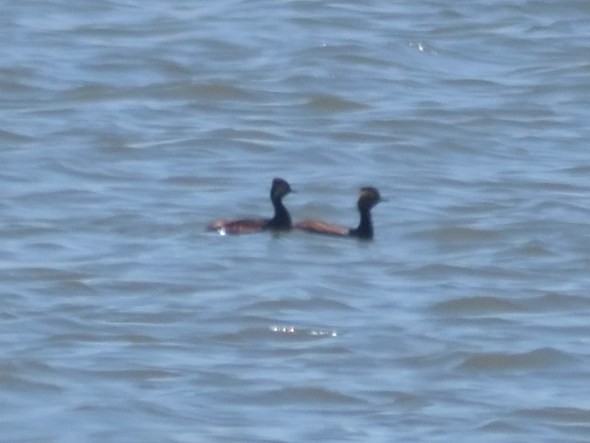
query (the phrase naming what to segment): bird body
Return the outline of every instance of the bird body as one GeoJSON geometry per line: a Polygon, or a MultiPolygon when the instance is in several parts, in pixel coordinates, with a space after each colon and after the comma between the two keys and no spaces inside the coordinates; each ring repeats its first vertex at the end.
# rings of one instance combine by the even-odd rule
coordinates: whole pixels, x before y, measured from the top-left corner
{"type": "Polygon", "coordinates": [[[246,234],[255,233],[267,230],[278,231],[289,231],[292,227],[292,223],[290,215],[283,203],[282,200],[288,193],[293,192],[288,182],[280,178],[275,178],[272,183],[270,194],[270,198],[274,208],[274,216],[269,219],[260,218],[252,219],[226,220],[217,220],[211,223],[207,229],[210,231],[215,231],[222,235],[231,234],[246,234]]]}
{"type": "Polygon", "coordinates": [[[381,201],[380,195],[377,189],[373,187],[362,187],[356,204],[360,214],[360,218],[359,225],[355,228],[349,228],[326,222],[319,220],[306,220],[296,223],[293,227],[307,232],[326,235],[354,237],[367,240],[373,238],[374,233],[371,214],[371,209],[381,201]]]}

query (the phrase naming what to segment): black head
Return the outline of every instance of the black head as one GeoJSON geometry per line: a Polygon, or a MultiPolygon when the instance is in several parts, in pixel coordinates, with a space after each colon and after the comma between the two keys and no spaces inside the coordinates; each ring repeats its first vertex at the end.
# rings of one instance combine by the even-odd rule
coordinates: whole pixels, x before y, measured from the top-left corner
{"type": "Polygon", "coordinates": [[[370,209],[377,205],[382,199],[377,189],[373,187],[364,187],[361,188],[358,200],[358,205],[359,209],[370,209]]]}
{"type": "Polygon", "coordinates": [[[292,190],[289,184],[286,180],[279,178],[275,178],[272,182],[271,193],[270,191],[270,196],[272,200],[280,200],[289,193],[293,191],[292,190]]]}

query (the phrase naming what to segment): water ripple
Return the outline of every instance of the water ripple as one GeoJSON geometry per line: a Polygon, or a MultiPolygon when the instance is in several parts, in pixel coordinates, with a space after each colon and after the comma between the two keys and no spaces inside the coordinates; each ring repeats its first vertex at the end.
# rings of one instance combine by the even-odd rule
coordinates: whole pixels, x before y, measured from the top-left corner
{"type": "Polygon", "coordinates": [[[515,372],[544,371],[569,366],[578,359],[568,354],[552,348],[540,348],[532,351],[519,353],[484,353],[476,354],[466,357],[460,368],[468,371],[487,372],[515,372]]]}

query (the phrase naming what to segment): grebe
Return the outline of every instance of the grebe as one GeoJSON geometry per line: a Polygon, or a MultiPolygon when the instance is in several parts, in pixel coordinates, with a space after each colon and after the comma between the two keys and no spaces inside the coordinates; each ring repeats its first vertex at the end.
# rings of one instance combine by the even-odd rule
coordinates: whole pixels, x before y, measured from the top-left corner
{"type": "Polygon", "coordinates": [[[299,222],[294,225],[295,228],[313,233],[329,235],[353,237],[361,239],[373,239],[373,229],[371,215],[371,209],[375,206],[382,200],[377,189],[373,187],[363,187],[360,191],[357,206],[360,213],[360,221],[358,227],[354,228],[348,228],[317,220],[308,220],[299,222]]]}
{"type": "Polygon", "coordinates": [[[219,220],[215,221],[208,226],[208,231],[216,231],[220,234],[246,234],[260,232],[265,230],[282,231],[289,231],[292,227],[291,217],[282,202],[283,197],[293,191],[288,182],[280,178],[275,178],[272,182],[272,186],[270,192],[270,198],[274,208],[274,216],[270,219],[247,219],[231,221],[227,220],[219,220]]]}

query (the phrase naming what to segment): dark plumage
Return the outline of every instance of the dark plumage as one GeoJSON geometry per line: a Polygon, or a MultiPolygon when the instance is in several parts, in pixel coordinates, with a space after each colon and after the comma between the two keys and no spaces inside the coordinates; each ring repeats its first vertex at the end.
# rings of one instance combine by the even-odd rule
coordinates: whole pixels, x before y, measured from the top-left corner
{"type": "Polygon", "coordinates": [[[283,204],[282,200],[288,193],[293,192],[288,182],[280,178],[275,178],[272,183],[270,194],[270,198],[274,208],[274,216],[269,219],[257,219],[227,220],[219,220],[215,221],[208,226],[208,231],[216,231],[220,234],[246,234],[260,232],[265,230],[280,231],[289,231],[292,227],[291,217],[283,204]]]}
{"type": "Polygon", "coordinates": [[[344,227],[318,220],[307,220],[296,223],[293,227],[312,233],[338,236],[355,237],[361,239],[373,239],[373,230],[371,214],[370,210],[382,200],[377,189],[373,187],[361,187],[357,205],[360,215],[360,221],[358,227],[354,228],[350,228],[344,227]]]}

